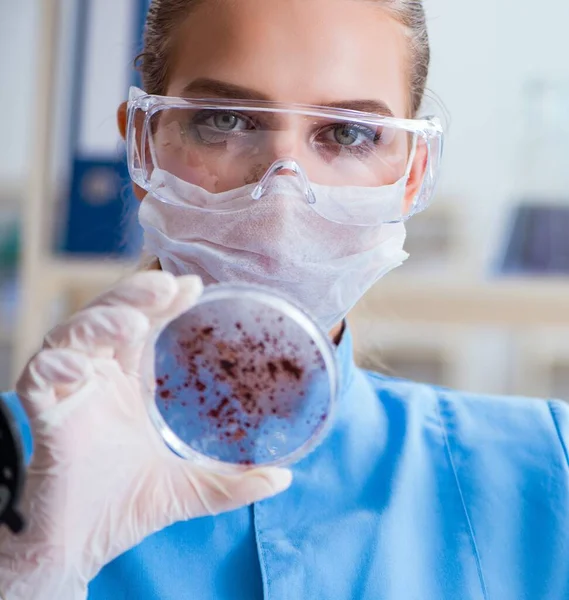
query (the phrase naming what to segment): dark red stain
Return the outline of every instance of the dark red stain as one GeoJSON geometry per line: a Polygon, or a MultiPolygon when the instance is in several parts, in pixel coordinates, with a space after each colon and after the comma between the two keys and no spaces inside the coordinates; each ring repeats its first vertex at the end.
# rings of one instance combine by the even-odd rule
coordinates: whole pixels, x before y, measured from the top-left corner
{"type": "Polygon", "coordinates": [[[239,428],[235,433],[231,434],[232,436],[233,441],[237,442],[242,440],[246,438],[247,434],[243,429],[239,428]]]}
{"type": "Polygon", "coordinates": [[[230,377],[235,377],[235,372],[234,370],[238,363],[223,359],[221,360],[220,361],[220,366],[223,371],[230,377]]]}
{"type": "Polygon", "coordinates": [[[270,361],[267,364],[267,368],[270,375],[273,380],[276,380],[276,376],[278,369],[278,368],[274,362],[270,361]]]}
{"type": "Polygon", "coordinates": [[[286,358],[281,360],[281,365],[284,371],[289,374],[293,376],[297,380],[301,380],[304,370],[304,369],[300,367],[289,359],[286,358]]]}

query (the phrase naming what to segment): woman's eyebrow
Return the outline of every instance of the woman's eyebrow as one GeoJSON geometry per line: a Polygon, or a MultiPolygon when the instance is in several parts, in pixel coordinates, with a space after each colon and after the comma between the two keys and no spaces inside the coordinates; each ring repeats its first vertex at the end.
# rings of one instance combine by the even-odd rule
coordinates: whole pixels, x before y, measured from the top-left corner
{"type": "Polygon", "coordinates": [[[385,102],[376,100],[366,100],[362,99],[360,100],[352,100],[328,103],[321,105],[330,108],[336,108],[377,114],[383,116],[394,117],[394,113],[385,102]]]}
{"type": "Polygon", "coordinates": [[[230,99],[241,100],[247,100],[268,101],[272,100],[267,95],[249,88],[244,87],[234,84],[213,79],[205,78],[199,78],[188,84],[183,90],[184,93],[191,94],[198,94],[206,97],[230,99]]]}
{"type": "MultiPolygon", "coordinates": [[[[184,87],[183,94],[196,94],[202,97],[230,99],[238,100],[269,101],[273,101],[272,98],[265,94],[256,90],[231,83],[208,78],[198,78],[184,87]]],[[[393,117],[394,113],[385,102],[378,100],[370,100],[361,99],[357,100],[353,100],[319,103],[316,105],[326,108],[334,108],[351,110],[376,114],[384,116],[393,117]]]]}

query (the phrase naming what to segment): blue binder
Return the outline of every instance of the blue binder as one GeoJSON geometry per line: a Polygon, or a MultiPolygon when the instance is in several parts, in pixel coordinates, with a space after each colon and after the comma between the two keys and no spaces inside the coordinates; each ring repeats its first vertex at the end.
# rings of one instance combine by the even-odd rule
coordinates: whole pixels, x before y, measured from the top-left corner
{"type": "Polygon", "coordinates": [[[142,237],[137,218],[138,203],[131,190],[124,147],[116,130],[114,112],[109,116],[110,106],[103,106],[101,115],[96,114],[101,105],[105,103],[105,89],[109,90],[111,96],[126,99],[129,85],[140,85],[139,76],[133,67],[133,59],[140,48],[144,22],[150,0],[122,0],[118,3],[110,0],[78,0],[77,13],[76,52],[72,109],[71,145],[67,212],[57,250],[65,255],[134,258],[140,251],[142,237]],[[127,43],[121,43],[121,51],[113,55],[113,39],[127,39],[127,43]]]}
{"type": "Polygon", "coordinates": [[[500,274],[504,275],[525,276],[569,276],[569,202],[550,203],[526,201],[515,207],[511,219],[504,254],[500,267],[500,274]]]}

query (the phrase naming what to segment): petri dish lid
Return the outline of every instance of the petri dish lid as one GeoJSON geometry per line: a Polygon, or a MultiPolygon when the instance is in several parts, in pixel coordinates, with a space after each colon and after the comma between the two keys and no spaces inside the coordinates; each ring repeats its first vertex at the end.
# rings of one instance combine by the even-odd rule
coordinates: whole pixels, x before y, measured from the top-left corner
{"type": "Polygon", "coordinates": [[[323,440],[331,424],[338,386],[338,370],[334,349],[327,335],[303,309],[272,288],[242,284],[218,284],[206,287],[197,304],[154,335],[145,348],[141,372],[143,388],[152,421],[168,446],[178,455],[214,470],[248,469],[261,466],[283,466],[300,460],[323,440]]]}

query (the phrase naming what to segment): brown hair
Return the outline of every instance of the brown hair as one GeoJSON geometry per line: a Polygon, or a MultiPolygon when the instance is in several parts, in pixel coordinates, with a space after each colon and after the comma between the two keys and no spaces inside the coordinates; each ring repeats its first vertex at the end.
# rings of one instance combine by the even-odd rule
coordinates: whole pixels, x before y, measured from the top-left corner
{"type": "MultiPolygon", "coordinates": [[[[169,75],[169,59],[172,41],[177,27],[189,15],[190,11],[205,0],[152,0],[147,17],[144,36],[144,49],[137,59],[137,63],[142,75],[145,91],[151,94],[165,94],[169,75]]],[[[411,89],[410,108],[411,116],[415,116],[419,110],[424,96],[430,61],[430,50],[425,11],[421,0],[372,0],[384,5],[390,14],[407,28],[411,51],[410,59],[411,69],[411,89]]]]}

